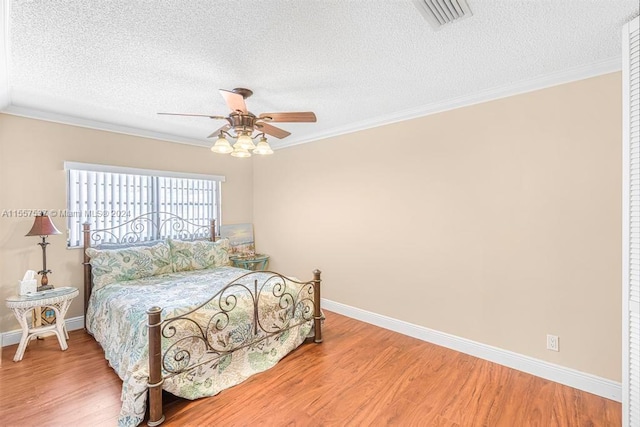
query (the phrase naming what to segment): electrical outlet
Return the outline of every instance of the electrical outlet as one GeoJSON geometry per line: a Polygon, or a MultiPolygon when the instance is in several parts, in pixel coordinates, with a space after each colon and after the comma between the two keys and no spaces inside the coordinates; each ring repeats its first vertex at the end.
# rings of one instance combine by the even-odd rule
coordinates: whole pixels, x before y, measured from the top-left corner
{"type": "Polygon", "coordinates": [[[559,351],[559,337],[557,336],[548,334],[547,337],[547,343],[546,348],[549,350],[555,351],[559,351]]]}

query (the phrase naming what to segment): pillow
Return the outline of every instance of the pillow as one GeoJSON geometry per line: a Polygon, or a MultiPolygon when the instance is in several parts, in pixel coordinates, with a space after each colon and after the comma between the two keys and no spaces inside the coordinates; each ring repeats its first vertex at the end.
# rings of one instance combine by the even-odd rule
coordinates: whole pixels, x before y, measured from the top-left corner
{"type": "Polygon", "coordinates": [[[173,268],[171,263],[170,248],[166,241],[152,246],[138,246],[126,248],[101,250],[93,248],[87,248],[86,253],[90,258],[94,289],[98,289],[108,284],[164,274],[173,273],[173,268]]]}
{"type": "Polygon", "coordinates": [[[230,264],[228,253],[229,247],[229,239],[222,239],[216,242],[206,241],[183,241],[168,239],[171,252],[171,256],[174,272],[189,271],[225,266],[230,264]]]}
{"type": "Polygon", "coordinates": [[[113,249],[125,249],[135,247],[149,247],[157,245],[159,243],[166,243],[165,239],[159,240],[138,241],[131,243],[104,243],[95,245],[95,248],[100,250],[113,249]]]}

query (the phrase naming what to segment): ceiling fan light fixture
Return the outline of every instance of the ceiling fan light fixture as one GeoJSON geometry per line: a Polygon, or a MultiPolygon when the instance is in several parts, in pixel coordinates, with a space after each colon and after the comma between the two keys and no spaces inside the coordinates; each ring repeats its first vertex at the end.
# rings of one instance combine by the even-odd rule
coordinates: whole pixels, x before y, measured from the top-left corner
{"type": "Polygon", "coordinates": [[[273,154],[273,150],[272,149],[268,143],[266,137],[262,137],[253,151],[254,154],[264,155],[268,155],[273,154]]]}
{"type": "Polygon", "coordinates": [[[230,156],[241,158],[247,158],[251,157],[251,153],[245,148],[237,143],[234,145],[234,149],[230,156]]]}
{"type": "MultiPolygon", "coordinates": [[[[317,121],[315,113],[310,111],[294,112],[268,112],[255,115],[248,110],[244,100],[254,93],[249,89],[243,88],[236,88],[230,91],[221,89],[219,91],[231,112],[226,116],[205,114],[179,113],[159,112],[158,114],[165,115],[206,117],[216,120],[226,120],[226,124],[211,133],[207,138],[219,137],[211,148],[213,152],[223,154],[231,153],[233,157],[250,157],[252,150],[255,154],[266,155],[275,153],[267,142],[266,135],[280,139],[288,137],[291,133],[269,123],[285,122],[296,123],[308,123],[317,121]],[[226,138],[225,135],[235,140],[232,146],[226,138]],[[257,146],[252,139],[261,137],[260,141],[257,146]]],[[[454,1],[452,0],[428,0],[432,1],[454,1]]]]}
{"type": "Polygon", "coordinates": [[[226,138],[223,137],[225,136],[220,135],[220,137],[219,137],[211,148],[211,149],[214,153],[225,154],[231,153],[233,152],[233,148],[226,138]]]}
{"type": "Polygon", "coordinates": [[[236,144],[233,146],[238,145],[246,150],[254,150],[256,147],[252,139],[249,135],[245,133],[241,133],[237,139],[236,144]]]}

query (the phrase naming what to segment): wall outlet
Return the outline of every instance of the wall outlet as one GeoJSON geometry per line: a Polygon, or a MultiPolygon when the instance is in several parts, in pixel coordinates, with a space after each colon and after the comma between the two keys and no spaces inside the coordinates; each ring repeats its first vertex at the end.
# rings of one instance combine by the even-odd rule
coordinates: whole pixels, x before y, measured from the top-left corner
{"type": "Polygon", "coordinates": [[[547,343],[546,348],[549,350],[555,351],[559,351],[559,337],[557,336],[548,334],[547,337],[547,343]]]}

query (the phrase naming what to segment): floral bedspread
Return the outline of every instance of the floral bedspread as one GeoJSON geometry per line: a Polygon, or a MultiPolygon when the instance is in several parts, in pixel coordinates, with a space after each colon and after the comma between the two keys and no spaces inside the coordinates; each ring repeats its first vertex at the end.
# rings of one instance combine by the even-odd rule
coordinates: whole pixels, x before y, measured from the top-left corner
{"type": "MultiPolygon", "coordinates": [[[[222,267],[213,269],[168,274],[111,284],[92,292],[87,312],[88,330],[102,346],[107,360],[123,381],[122,402],[119,425],[126,426],[138,425],[144,420],[147,398],[148,362],[147,309],[153,306],[162,306],[162,319],[182,315],[204,303],[226,285],[248,271],[231,267],[222,267]]],[[[224,351],[241,345],[254,330],[253,301],[246,288],[237,287],[225,291],[224,298],[216,298],[188,317],[192,319],[176,322],[187,326],[185,331],[179,332],[178,338],[191,334],[204,336],[211,345],[208,352],[203,339],[184,339],[181,343],[190,352],[189,362],[199,364],[198,368],[165,378],[163,389],[183,398],[192,399],[213,395],[275,365],[283,357],[301,344],[312,329],[311,321],[268,337],[257,344],[248,346],[229,354],[224,351]],[[226,313],[232,303],[236,308],[226,313]],[[227,298],[232,291],[235,296],[227,298]]],[[[271,308],[261,313],[259,319],[261,327],[269,331],[277,331],[289,321],[296,323],[301,320],[302,306],[295,301],[286,310],[279,308],[278,298],[268,284],[261,294],[271,308]],[[290,319],[294,312],[297,319],[290,319]]],[[[172,356],[180,352],[170,347],[172,341],[163,338],[163,353],[168,349],[167,369],[178,368],[184,360],[172,363],[172,356]]],[[[287,291],[295,298],[305,294],[300,285],[287,281],[287,291]]],[[[278,296],[282,289],[278,288],[274,291],[278,296]]],[[[260,330],[258,336],[268,334],[260,330]]],[[[163,374],[169,374],[163,367],[163,374]]]]}

